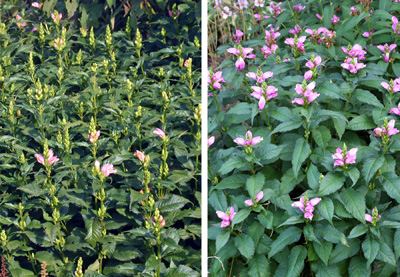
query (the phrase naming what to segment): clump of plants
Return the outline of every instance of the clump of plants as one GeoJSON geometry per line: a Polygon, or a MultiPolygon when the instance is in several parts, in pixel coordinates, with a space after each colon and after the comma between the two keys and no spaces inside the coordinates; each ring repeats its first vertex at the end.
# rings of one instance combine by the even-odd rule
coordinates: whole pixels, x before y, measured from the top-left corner
{"type": "Polygon", "coordinates": [[[209,206],[209,272],[214,275],[239,276],[393,276],[400,274],[400,185],[399,86],[400,68],[398,49],[400,5],[397,1],[287,1],[281,2],[240,0],[236,2],[214,1],[209,8],[209,59],[210,63],[208,84],[209,206]]]}
{"type": "Polygon", "coordinates": [[[200,275],[200,140],[201,113],[200,92],[200,54],[198,4],[188,0],[177,6],[167,6],[161,11],[157,8],[150,18],[142,12],[136,29],[131,29],[131,17],[122,18],[125,27],[115,32],[111,23],[99,29],[74,28],[64,10],[53,10],[49,16],[43,12],[43,3],[35,2],[29,5],[14,6],[4,0],[0,4],[1,21],[0,26],[0,192],[0,237],[2,262],[2,276],[105,276],[175,276],[179,274],[200,275]]]}

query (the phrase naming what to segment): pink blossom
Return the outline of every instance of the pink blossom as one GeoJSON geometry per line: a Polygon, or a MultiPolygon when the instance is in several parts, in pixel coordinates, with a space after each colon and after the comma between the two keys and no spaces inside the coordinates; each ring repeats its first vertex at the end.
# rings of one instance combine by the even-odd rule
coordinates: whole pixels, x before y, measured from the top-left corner
{"type": "Polygon", "coordinates": [[[97,141],[97,140],[100,136],[100,130],[95,131],[97,132],[91,132],[88,136],[90,142],[93,143],[97,141]]]}
{"type": "Polygon", "coordinates": [[[243,70],[246,64],[245,63],[244,59],[254,59],[257,57],[253,54],[249,54],[253,51],[253,48],[242,48],[239,44],[239,48],[229,48],[227,51],[232,54],[239,57],[235,64],[236,70],[243,70]]]}
{"type": "Polygon", "coordinates": [[[248,7],[248,1],[246,0],[238,0],[238,4],[240,9],[247,9],[248,7]]]}
{"type": "Polygon", "coordinates": [[[289,30],[289,33],[294,35],[299,34],[302,30],[300,26],[301,25],[296,24],[294,28],[294,29],[289,30]]]}
{"type": "Polygon", "coordinates": [[[38,30],[38,28],[37,27],[33,27],[31,31],[32,33],[38,30]]]}
{"type": "Polygon", "coordinates": [[[215,141],[215,136],[210,136],[207,141],[208,146],[211,146],[215,141]]]}
{"type": "Polygon", "coordinates": [[[392,21],[393,23],[392,28],[396,35],[400,35],[400,26],[398,20],[395,16],[392,17],[392,21]]]}
{"type": "Polygon", "coordinates": [[[314,198],[310,200],[306,201],[304,196],[302,196],[299,201],[292,203],[292,207],[296,207],[300,209],[304,214],[304,218],[306,218],[310,220],[312,220],[313,216],[314,206],[316,206],[321,200],[321,198],[314,198]]]}
{"type": "Polygon", "coordinates": [[[243,70],[245,66],[245,62],[242,57],[238,57],[240,58],[236,61],[235,66],[236,70],[243,70]]]}
{"type": "Polygon", "coordinates": [[[165,136],[165,132],[161,129],[157,128],[152,132],[157,135],[161,138],[164,138],[165,136]]]}
{"type": "Polygon", "coordinates": [[[331,24],[334,25],[335,25],[340,21],[340,17],[338,17],[335,15],[334,14],[331,20],[331,24]]]}
{"type": "Polygon", "coordinates": [[[391,44],[390,47],[387,43],[384,45],[378,45],[377,48],[383,52],[385,53],[382,55],[384,58],[384,60],[386,63],[390,61],[389,56],[390,52],[396,48],[396,44],[391,44]]]}
{"type": "Polygon", "coordinates": [[[305,52],[304,43],[306,36],[302,36],[297,39],[296,37],[294,38],[287,38],[285,41],[286,44],[290,45],[293,49],[297,48],[297,49],[300,53],[305,52]]]}
{"type": "Polygon", "coordinates": [[[279,28],[275,29],[271,27],[270,30],[265,30],[265,41],[267,45],[267,46],[271,47],[274,44],[276,44],[276,38],[280,36],[280,33],[278,32],[279,28]]]}
{"type": "Polygon", "coordinates": [[[300,5],[302,4],[298,4],[293,6],[293,11],[296,12],[300,12],[305,9],[305,6],[300,5]]]}
{"type": "Polygon", "coordinates": [[[389,113],[394,113],[392,114],[400,115],[400,103],[399,101],[398,108],[391,108],[389,113]]]}
{"type": "Polygon", "coordinates": [[[388,129],[387,131],[383,124],[381,128],[378,127],[373,130],[373,132],[375,133],[375,137],[376,136],[382,137],[383,135],[384,134],[388,134],[386,135],[390,137],[400,132],[396,127],[395,129],[395,120],[393,119],[388,122],[388,129]]]}
{"type": "Polygon", "coordinates": [[[111,174],[118,172],[116,171],[118,170],[114,169],[112,164],[106,164],[104,165],[103,165],[101,169],[101,174],[102,172],[104,176],[107,177],[111,174]]]}
{"type": "Polygon", "coordinates": [[[61,21],[62,17],[62,13],[58,13],[58,16],[57,16],[53,13],[52,12],[51,17],[56,24],[57,24],[61,21]]]}
{"type": "Polygon", "coordinates": [[[238,30],[236,30],[236,33],[234,37],[235,39],[235,43],[239,44],[240,43],[240,39],[244,34],[242,31],[238,30]]]}
{"type": "MultiPolygon", "coordinates": [[[[26,26],[27,24],[27,22],[24,22],[20,23],[16,23],[16,25],[20,28],[22,28],[26,26]]],[[[21,16],[17,14],[16,17],[17,20],[21,20],[23,18],[21,16]]]]}
{"type": "Polygon", "coordinates": [[[261,18],[261,15],[259,14],[254,14],[254,18],[258,20],[262,19],[261,18]]]}
{"type": "Polygon", "coordinates": [[[246,134],[245,138],[237,138],[233,141],[236,143],[243,146],[250,145],[254,146],[264,140],[263,139],[263,138],[259,136],[253,138],[252,135],[251,131],[250,130],[246,132],[246,134]]]}
{"type": "Polygon", "coordinates": [[[208,71],[208,83],[209,87],[211,84],[213,88],[217,90],[220,89],[222,89],[222,87],[221,83],[225,83],[226,82],[222,76],[222,71],[217,71],[217,72],[213,74],[212,72],[208,71]],[[212,73],[212,77],[210,76],[212,73]]]}
{"type": "Polygon", "coordinates": [[[313,77],[313,72],[310,70],[308,70],[304,75],[304,79],[308,81],[313,77]]]}
{"type": "Polygon", "coordinates": [[[382,82],[381,84],[388,92],[393,93],[400,91],[400,78],[396,78],[398,79],[392,80],[391,79],[390,84],[386,82],[382,82]]]}
{"type": "Polygon", "coordinates": [[[274,2],[271,2],[270,7],[272,11],[272,14],[275,16],[279,16],[277,15],[281,14],[282,10],[280,6],[283,3],[281,2],[277,3],[276,6],[274,2]]]}
{"type": "Polygon", "coordinates": [[[266,45],[264,45],[261,49],[262,53],[264,56],[264,58],[266,58],[270,55],[275,54],[278,47],[276,44],[274,44],[270,47],[269,47],[266,45]]]}
{"type": "Polygon", "coordinates": [[[255,0],[254,3],[255,6],[258,7],[264,7],[264,0],[255,0]]]}
{"type": "MultiPolygon", "coordinates": [[[[378,211],[376,207],[371,211],[372,215],[366,214],[365,215],[365,220],[368,222],[373,223],[373,217],[375,213],[377,215],[376,220],[377,221],[381,219],[381,215],[378,214],[378,211]]],[[[376,225],[376,222],[375,223],[376,225]]]]}
{"type": "Polygon", "coordinates": [[[303,84],[296,84],[295,91],[298,94],[304,96],[301,98],[296,98],[290,103],[295,104],[304,105],[313,102],[320,94],[317,93],[312,90],[315,88],[315,83],[314,81],[307,85],[304,80],[303,84]]]}
{"type": "MultiPolygon", "coordinates": [[[[263,195],[263,191],[261,191],[256,195],[255,199],[256,203],[257,203],[262,200],[264,193],[263,195]]],[[[253,200],[251,199],[246,200],[244,201],[247,206],[253,206],[254,204],[253,200]]]]}
{"type": "Polygon", "coordinates": [[[278,90],[277,88],[273,86],[269,86],[265,84],[263,87],[252,86],[253,92],[251,93],[251,97],[252,96],[259,100],[259,110],[263,110],[265,106],[267,101],[278,96],[277,92],[278,90]]]}
{"type": "Polygon", "coordinates": [[[356,154],[358,150],[358,148],[353,148],[348,151],[346,151],[346,159],[344,159],[343,153],[342,149],[338,148],[336,149],[336,153],[332,155],[332,158],[335,159],[334,166],[342,166],[350,164],[354,164],[356,161],[356,154]]]}
{"type": "Polygon", "coordinates": [[[245,75],[248,77],[257,81],[257,83],[263,83],[266,79],[270,78],[274,78],[273,73],[274,72],[268,71],[263,73],[260,76],[257,74],[253,72],[249,72],[245,75]]]}
{"type": "Polygon", "coordinates": [[[38,154],[36,154],[34,155],[39,163],[44,165],[45,161],[45,159],[42,155],[38,154]]]}
{"type": "Polygon", "coordinates": [[[228,17],[232,16],[232,11],[230,11],[229,7],[225,6],[226,7],[223,7],[222,11],[222,15],[223,19],[227,19],[228,17]]]}
{"type": "Polygon", "coordinates": [[[365,60],[365,56],[366,52],[361,45],[357,44],[356,44],[350,49],[343,47],[342,46],[342,51],[348,55],[348,57],[355,58],[356,58],[361,61],[361,60],[365,60]]]}
{"type": "Polygon", "coordinates": [[[221,226],[221,228],[223,228],[231,225],[233,219],[236,213],[234,212],[234,208],[232,207],[230,207],[228,211],[225,213],[221,211],[216,211],[217,216],[221,219],[222,219],[221,226]]]}
{"type": "Polygon", "coordinates": [[[97,159],[95,162],[95,168],[98,170],[100,170],[100,163],[97,159]]]}
{"type": "Polygon", "coordinates": [[[146,157],[144,153],[138,150],[136,150],[135,154],[134,152],[134,156],[135,156],[142,162],[144,162],[146,157]]]}
{"type": "Polygon", "coordinates": [[[358,63],[357,58],[347,58],[345,61],[345,63],[342,63],[341,66],[345,69],[350,71],[351,73],[356,74],[358,71],[359,70],[367,66],[363,63],[358,63]]]}
{"type": "MultiPolygon", "coordinates": [[[[56,156],[54,156],[54,153],[52,149],[48,150],[48,159],[47,161],[48,165],[51,165],[59,161],[59,158],[56,156]]],[[[46,161],[43,155],[38,154],[33,155],[35,156],[38,162],[44,165],[46,165],[46,161]]]]}
{"type": "Polygon", "coordinates": [[[318,14],[314,15],[320,20],[322,20],[322,17],[318,14]]]}
{"type": "Polygon", "coordinates": [[[33,2],[32,4],[32,8],[33,7],[40,9],[41,8],[41,4],[38,2],[33,2]]]}
{"type": "Polygon", "coordinates": [[[314,62],[310,61],[307,61],[306,66],[307,67],[311,69],[312,69],[317,66],[321,64],[322,60],[320,56],[317,56],[314,60],[314,62]]]}

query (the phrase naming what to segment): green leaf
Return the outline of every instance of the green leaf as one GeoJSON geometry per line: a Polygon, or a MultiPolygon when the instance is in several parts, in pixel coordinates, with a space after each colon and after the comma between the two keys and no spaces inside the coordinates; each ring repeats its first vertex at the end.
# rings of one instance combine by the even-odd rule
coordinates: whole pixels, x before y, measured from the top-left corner
{"type": "Polygon", "coordinates": [[[320,258],[325,264],[326,265],[328,265],[328,263],[331,253],[332,253],[333,245],[331,242],[326,241],[322,241],[321,244],[315,243],[314,241],[313,245],[316,252],[320,258]]]}
{"type": "Polygon", "coordinates": [[[336,84],[327,82],[324,82],[320,88],[318,88],[319,93],[321,93],[321,95],[325,95],[333,99],[340,99],[345,101],[347,100],[344,96],[340,89],[336,84]]]}
{"type": "Polygon", "coordinates": [[[379,10],[383,10],[387,12],[391,11],[390,10],[390,8],[392,4],[392,0],[380,0],[379,3],[379,10]]]}
{"type": "Polygon", "coordinates": [[[281,107],[275,108],[274,106],[274,109],[270,112],[270,116],[275,119],[282,122],[288,121],[292,119],[293,117],[293,115],[291,111],[288,107],[281,107]]]}
{"type": "Polygon", "coordinates": [[[218,254],[218,252],[228,241],[230,237],[230,230],[226,229],[222,229],[220,233],[218,235],[216,239],[216,251],[218,254]]]}
{"type": "Polygon", "coordinates": [[[346,210],[350,213],[357,219],[361,222],[365,224],[365,212],[366,208],[364,196],[359,192],[358,192],[351,188],[343,188],[340,194],[340,198],[341,198],[344,204],[346,210]]]}
{"type": "Polygon", "coordinates": [[[362,248],[364,253],[364,257],[368,260],[367,261],[368,266],[374,261],[378,253],[380,248],[380,244],[379,241],[375,240],[376,239],[372,237],[368,235],[367,234],[366,238],[362,244],[362,248]]]}
{"type": "Polygon", "coordinates": [[[241,222],[247,218],[250,213],[250,209],[242,209],[236,213],[232,221],[232,225],[234,226],[236,224],[241,222]]]}
{"type": "Polygon", "coordinates": [[[396,261],[395,256],[391,248],[382,240],[380,240],[380,245],[378,253],[376,257],[377,260],[380,260],[386,263],[396,266],[396,261]]]}
{"type": "Polygon", "coordinates": [[[370,273],[367,266],[366,261],[364,258],[357,256],[356,256],[351,259],[348,271],[349,275],[349,276],[360,277],[370,276],[370,273]]]}
{"type": "Polygon", "coordinates": [[[101,229],[101,225],[100,221],[96,218],[91,218],[86,220],[85,221],[85,225],[87,232],[85,239],[93,248],[97,245],[96,244],[102,236],[101,229]]]}
{"type": "Polygon", "coordinates": [[[310,166],[307,171],[307,182],[309,186],[312,190],[317,191],[319,187],[320,172],[319,172],[317,167],[313,164],[311,162],[310,166]]]}
{"type": "Polygon", "coordinates": [[[382,173],[383,180],[384,178],[383,186],[386,192],[391,198],[396,200],[398,204],[399,202],[400,204],[400,180],[398,176],[392,172],[382,173]]]}
{"type": "Polygon", "coordinates": [[[363,130],[371,130],[376,127],[376,124],[374,122],[372,117],[365,114],[361,115],[360,115],[354,118],[350,121],[348,126],[347,129],[356,131],[363,130]]]}
{"type": "Polygon", "coordinates": [[[328,220],[329,223],[333,225],[332,220],[334,212],[334,205],[332,201],[329,197],[324,197],[318,204],[317,206],[317,210],[320,212],[321,216],[327,220],[328,220]]]}
{"type": "Polygon", "coordinates": [[[347,119],[346,121],[339,119],[335,118],[331,119],[333,120],[334,126],[336,131],[337,131],[339,138],[340,140],[341,138],[344,133],[346,126],[347,119]]]}
{"type": "Polygon", "coordinates": [[[286,221],[279,225],[277,228],[281,228],[279,227],[287,225],[292,225],[302,223],[304,223],[304,219],[303,216],[300,216],[297,215],[289,217],[286,221]]]}
{"type": "Polygon", "coordinates": [[[296,178],[298,177],[298,173],[303,162],[307,159],[310,154],[310,147],[307,141],[303,138],[299,138],[296,142],[295,144],[295,148],[293,152],[292,160],[294,176],[296,178]]]}
{"type": "Polygon", "coordinates": [[[300,275],[304,267],[304,261],[307,256],[307,251],[305,247],[300,245],[295,245],[292,249],[289,256],[288,263],[288,268],[286,274],[287,277],[297,276],[301,276],[300,275]]]}
{"type": "Polygon", "coordinates": [[[301,118],[294,118],[294,119],[284,122],[280,124],[275,128],[271,134],[274,134],[280,132],[285,132],[297,129],[303,124],[303,119],[301,118]]]}
{"type": "Polygon", "coordinates": [[[329,130],[329,129],[324,126],[320,126],[317,128],[312,129],[312,135],[314,139],[318,146],[325,150],[327,148],[328,144],[331,139],[331,134],[329,130]]]}
{"type": "Polygon", "coordinates": [[[168,198],[164,198],[156,202],[156,206],[160,211],[161,212],[167,212],[181,209],[186,204],[190,201],[185,198],[174,194],[172,196],[168,198]]]}
{"type": "Polygon", "coordinates": [[[270,269],[269,262],[265,255],[262,255],[258,254],[250,260],[249,265],[250,268],[249,273],[250,276],[261,277],[266,277],[270,276],[270,269]]]}
{"type": "Polygon", "coordinates": [[[248,163],[243,157],[239,156],[230,156],[228,160],[224,162],[219,170],[220,175],[224,175],[230,172],[235,169],[240,169],[246,166],[249,168],[248,163]]]}
{"type": "Polygon", "coordinates": [[[275,239],[271,245],[271,249],[268,255],[269,258],[273,257],[274,255],[278,253],[282,250],[288,245],[296,242],[300,239],[302,232],[302,230],[297,227],[291,226],[283,231],[276,240],[275,239]]]}
{"type": "Polygon", "coordinates": [[[236,189],[242,187],[244,187],[245,184],[247,179],[248,179],[248,175],[240,174],[234,174],[236,175],[229,176],[221,180],[216,187],[214,188],[219,190],[226,189],[236,189]]]}
{"type": "Polygon", "coordinates": [[[235,245],[242,255],[248,260],[254,255],[255,247],[253,240],[252,241],[251,237],[244,233],[239,234],[241,235],[235,237],[234,242],[235,240],[235,245]]]}
{"type": "Polygon", "coordinates": [[[129,246],[117,245],[113,253],[113,258],[120,261],[129,261],[134,259],[140,256],[141,255],[139,251],[135,251],[135,250],[133,247],[129,246]]]}
{"type": "Polygon", "coordinates": [[[280,194],[283,195],[288,193],[292,191],[296,185],[302,181],[304,177],[304,176],[301,172],[297,179],[296,178],[292,169],[288,169],[282,177],[280,187],[280,194]]]}
{"type": "Polygon", "coordinates": [[[314,232],[318,235],[322,235],[323,238],[327,241],[337,244],[338,244],[340,241],[343,245],[348,246],[347,240],[344,234],[332,226],[328,224],[326,224],[316,223],[314,227],[314,232]]]}
{"type": "Polygon", "coordinates": [[[400,228],[396,230],[394,237],[394,246],[395,256],[396,260],[398,260],[400,256],[400,228]]]}
{"type": "Polygon", "coordinates": [[[327,266],[319,262],[316,262],[312,263],[312,270],[316,272],[316,276],[321,277],[342,277],[342,276],[337,265],[333,265],[327,266]]]}
{"type": "Polygon", "coordinates": [[[227,200],[225,194],[222,190],[216,190],[212,191],[208,200],[208,202],[215,210],[216,211],[220,211],[224,212],[227,211],[227,200]]]}
{"type": "Polygon", "coordinates": [[[314,233],[313,226],[310,224],[306,224],[303,229],[304,236],[307,240],[308,241],[313,241],[319,243],[320,243],[318,239],[317,238],[314,233]]]}
{"type": "Polygon", "coordinates": [[[330,264],[334,264],[344,260],[355,255],[360,249],[360,241],[357,239],[353,239],[348,241],[348,246],[341,244],[336,245],[336,246],[332,252],[329,262],[330,264]]]}
{"type": "Polygon", "coordinates": [[[349,239],[358,237],[364,234],[368,231],[368,227],[363,224],[359,224],[353,228],[350,233],[348,237],[349,239]]]}
{"type": "Polygon", "coordinates": [[[353,183],[353,187],[355,185],[358,180],[360,176],[360,172],[359,171],[356,167],[352,167],[348,172],[349,176],[353,183]]]}
{"type": "Polygon", "coordinates": [[[165,272],[164,276],[167,277],[196,277],[200,274],[188,266],[184,265],[179,265],[179,267],[177,268],[168,268],[165,272]]]}
{"type": "Polygon", "coordinates": [[[364,162],[364,167],[363,165],[362,173],[367,183],[371,180],[374,175],[378,170],[378,169],[382,167],[385,161],[385,160],[384,156],[380,156],[380,157],[376,159],[376,158],[369,159],[364,162]]]}
{"type": "Polygon", "coordinates": [[[378,107],[383,107],[382,103],[378,99],[375,95],[370,92],[366,90],[358,89],[356,89],[353,94],[356,98],[358,100],[361,102],[378,107]]]}
{"type": "Polygon", "coordinates": [[[265,181],[265,176],[261,173],[260,172],[256,174],[258,175],[253,175],[247,179],[246,184],[247,192],[248,190],[251,199],[255,199],[256,195],[261,191],[264,185],[265,181]]]}
{"type": "Polygon", "coordinates": [[[262,225],[266,228],[272,230],[273,228],[273,213],[272,213],[269,211],[264,211],[257,215],[257,218],[262,225]]]}
{"type": "Polygon", "coordinates": [[[325,27],[328,28],[330,27],[331,23],[331,19],[333,16],[334,11],[334,7],[330,5],[326,5],[323,11],[324,18],[323,16],[323,22],[325,27]]]}
{"type": "Polygon", "coordinates": [[[344,177],[332,172],[329,172],[322,180],[319,190],[318,195],[323,196],[331,194],[335,192],[341,188],[343,186],[345,179],[344,177]]]}

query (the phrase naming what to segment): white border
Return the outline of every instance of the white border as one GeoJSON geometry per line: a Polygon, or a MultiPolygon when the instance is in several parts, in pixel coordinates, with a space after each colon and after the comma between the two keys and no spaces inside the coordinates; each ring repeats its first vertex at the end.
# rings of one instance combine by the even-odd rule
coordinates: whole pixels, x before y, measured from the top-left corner
{"type": "Polygon", "coordinates": [[[201,70],[202,74],[201,83],[202,115],[202,125],[201,166],[201,196],[202,194],[201,203],[201,261],[202,269],[202,276],[207,276],[208,267],[207,263],[208,247],[208,191],[208,147],[207,143],[208,135],[208,115],[207,84],[207,78],[208,60],[207,56],[208,44],[208,31],[207,24],[208,20],[207,7],[207,0],[201,0],[201,51],[201,70]]]}

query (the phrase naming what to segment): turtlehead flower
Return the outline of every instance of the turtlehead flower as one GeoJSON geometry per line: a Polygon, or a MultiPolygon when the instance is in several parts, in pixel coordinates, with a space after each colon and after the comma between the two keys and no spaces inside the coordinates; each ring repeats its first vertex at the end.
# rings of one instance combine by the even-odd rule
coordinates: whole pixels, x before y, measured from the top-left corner
{"type": "Polygon", "coordinates": [[[207,141],[208,146],[212,146],[210,145],[214,144],[215,140],[215,136],[210,136],[207,141]]]}
{"type": "Polygon", "coordinates": [[[263,73],[260,69],[257,73],[251,72],[249,72],[245,75],[248,77],[257,81],[257,83],[263,83],[266,79],[270,78],[274,78],[273,73],[274,72],[268,71],[263,73]]]}
{"type": "Polygon", "coordinates": [[[312,220],[313,216],[314,206],[316,206],[321,200],[321,198],[314,198],[310,200],[309,201],[307,197],[302,196],[299,201],[292,203],[292,207],[296,207],[300,209],[304,214],[304,218],[311,220],[312,220]]]}
{"type": "Polygon", "coordinates": [[[398,79],[391,80],[388,84],[387,82],[382,82],[381,85],[382,86],[390,93],[394,93],[400,91],[400,78],[396,78],[398,79]]]}
{"type": "Polygon", "coordinates": [[[338,17],[335,15],[334,14],[331,20],[331,25],[335,25],[340,21],[340,17],[338,17]]]}
{"type": "Polygon", "coordinates": [[[32,8],[33,7],[40,9],[41,8],[41,4],[38,2],[33,2],[32,4],[32,8]]]}
{"type": "Polygon", "coordinates": [[[396,35],[400,35],[400,26],[398,20],[394,15],[392,18],[392,21],[393,23],[392,28],[393,30],[396,35]]]}
{"type": "Polygon", "coordinates": [[[382,137],[384,137],[386,134],[389,138],[390,137],[400,132],[396,127],[395,129],[395,120],[393,119],[387,123],[387,129],[385,126],[386,123],[383,124],[381,128],[378,127],[373,130],[373,131],[375,134],[375,136],[382,137]]]}
{"type": "Polygon", "coordinates": [[[387,43],[384,45],[378,45],[377,48],[383,52],[385,53],[382,55],[384,58],[385,63],[393,61],[391,60],[393,59],[389,59],[390,52],[396,48],[396,44],[391,44],[390,47],[387,43]]]}
{"type": "Polygon", "coordinates": [[[95,131],[97,132],[91,132],[88,136],[89,140],[91,143],[95,143],[98,139],[100,136],[100,130],[95,131]]]}
{"type": "Polygon", "coordinates": [[[249,54],[253,51],[253,48],[242,48],[239,44],[239,48],[229,48],[227,51],[232,54],[239,57],[235,64],[236,70],[243,70],[245,66],[245,62],[244,59],[255,59],[256,57],[257,56],[253,54],[249,54]]]}
{"type": "MultiPolygon", "coordinates": [[[[20,28],[22,28],[26,26],[27,24],[27,22],[22,22],[22,23],[20,22],[15,24],[20,28]]],[[[18,13],[16,16],[16,20],[21,20],[22,18],[18,13]]]]}
{"type": "Polygon", "coordinates": [[[348,57],[352,58],[356,58],[361,61],[361,60],[365,60],[365,56],[366,52],[361,45],[357,44],[353,45],[355,46],[348,46],[348,48],[342,47],[342,51],[348,55],[348,57]]]}
{"type": "Polygon", "coordinates": [[[360,10],[359,12],[355,6],[353,6],[349,9],[351,10],[350,15],[353,16],[359,15],[361,12],[360,10]]]}
{"type": "Polygon", "coordinates": [[[263,138],[259,136],[253,138],[252,136],[252,132],[250,130],[246,132],[246,134],[245,138],[238,138],[234,139],[234,142],[240,145],[245,146],[249,145],[253,146],[263,141],[263,138]]]}
{"type": "Polygon", "coordinates": [[[228,17],[232,16],[232,11],[230,11],[229,7],[226,6],[222,8],[222,15],[223,19],[227,19],[228,17]]]}
{"type": "Polygon", "coordinates": [[[256,195],[255,200],[255,204],[252,199],[249,199],[244,201],[247,206],[254,206],[252,205],[256,204],[262,200],[264,193],[263,195],[263,191],[261,191],[256,195]]]}
{"type": "Polygon", "coordinates": [[[289,33],[294,35],[299,34],[302,30],[300,26],[301,25],[296,24],[294,28],[294,29],[289,30],[289,33]]]}
{"type": "Polygon", "coordinates": [[[318,14],[314,15],[320,20],[322,20],[322,16],[318,14]]]}
{"type": "Polygon", "coordinates": [[[378,214],[378,211],[376,207],[371,211],[372,213],[370,216],[369,214],[365,214],[365,220],[368,222],[372,223],[373,226],[376,226],[377,220],[378,222],[381,218],[381,215],[378,214]]]}
{"type": "Polygon", "coordinates": [[[399,101],[398,108],[391,108],[389,113],[394,113],[392,114],[400,115],[400,103],[399,101]]]}
{"type": "Polygon", "coordinates": [[[248,7],[248,1],[246,0],[238,0],[238,4],[240,9],[247,9],[248,7]]]}
{"type": "Polygon", "coordinates": [[[352,74],[356,74],[358,71],[359,70],[366,67],[367,66],[363,63],[359,63],[357,59],[358,58],[347,58],[344,63],[341,64],[341,65],[344,69],[349,70],[352,74]]]}
{"type": "Polygon", "coordinates": [[[165,132],[161,129],[157,128],[152,132],[157,135],[161,138],[165,138],[165,132]]]}
{"type": "Polygon", "coordinates": [[[343,150],[339,148],[336,149],[336,153],[332,155],[332,158],[335,159],[334,166],[339,166],[346,167],[350,164],[354,164],[356,161],[356,156],[358,149],[359,148],[353,148],[348,151],[347,150],[346,145],[344,145],[344,149],[343,150]]]}
{"type": "Polygon", "coordinates": [[[136,153],[135,151],[134,156],[136,156],[142,163],[144,162],[146,157],[144,153],[138,150],[136,150],[136,153]]]}
{"type": "Polygon", "coordinates": [[[208,71],[208,83],[209,87],[211,84],[213,88],[217,90],[222,88],[222,87],[221,83],[225,83],[226,82],[222,76],[222,71],[217,71],[216,73],[212,73],[212,71],[208,71]],[[212,78],[211,76],[212,74],[212,78]]]}
{"type": "Polygon", "coordinates": [[[277,16],[282,13],[282,8],[279,6],[283,3],[281,2],[280,2],[275,5],[275,3],[273,2],[271,2],[270,7],[271,11],[274,16],[277,16]]]}
{"type": "Polygon", "coordinates": [[[236,30],[235,37],[234,35],[235,41],[235,43],[239,44],[240,40],[240,38],[245,34],[240,30],[236,30]]]}
{"type": "Polygon", "coordinates": [[[278,32],[279,28],[275,29],[271,27],[270,30],[265,30],[265,41],[267,45],[267,46],[271,47],[272,45],[276,44],[276,38],[280,36],[280,33],[278,32]]]}
{"type": "Polygon", "coordinates": [[[278,47],[276,44],[272,44],[274,45],[271,45],[271,47],[269,47],[266,45],[264,45],[261,49],[261,51],[264,56],[264,58],[268,58],[269,55],[275,54],[278,47]]]}
{"type": "Polygon", "coordinates": [[[266,104],[269,100],[278,96],[277,92],[278,90],[277,88],[273,86],[269,86],[264,82],[262,86],[263,87],[253,86],[252,85],[253,92],[251,93],[251,97],[252,96],[259,100],[259,110],[263,110],[266,104]]]}
{"type": "Polygon", "coordinates": [[[228,211],[225,213],[221,211],[216,211],[217,216],[221,219],[222,219],[221,226],[221,228],[223,228],[231,225],[232,223],[232,221],[236,213],[234,212],[234,208],[232,207],[230,207],[228,211]]]}
{"type": "Polygon", "coordinates": [[[155,219],[153,216],[152,221],[153,225],[156,226],[157,224],[158,223],[160,227],[164,227],[166,223],[166,222],[162,215],[160,215],[158,219],[155,219]]]}
{"type": "Polygon", "coordinates": [[[310,83],[309,82],[308,86],[305,79],[302,84],[296,84],[295,91],[297,94],[302,95],[302,98],[296,98],[290,103],[294,104],[303,105],[307,105],[315,100],[320,94],[317,93],[312,90],[315,88],[315,83],[314,81],[310,83]]]}
{"type": "Polygon", "coordinates": [[[305,52],[304,43],[306,36],[302,36],[298,38],[297,38],[296,34],[294,38],[287,38],[284,43],[290,45],[294,52],[294,56],[297,57],[300,53],[304,53],[305,52]]]}
{"type": "MultiPolygon", "coordinates": [[[[57,162],[60,159],[56,156],[54,156],[54,153],[52,149],[48,150],[48,155],[47,164],[50,165],[51,165],[57,162]]],[[[46,167],[46,161],[45,157],[39,154],[36,154],[34,155],[39,163],[45,165],[46,167]]]]}
{"type": "Polygon", "coordinates": [[[329,30],[325,27],[321,27],[315,30],[308,28],[305,31],[306,33],[311,35],[313,37],[309,38],[315,43],[317,43],[324,46],[328,48],[334,44],[333,40],[336,36],[336,32],[334,31],[329,30]]]}
{"type": "Polygon", "coordinates": [[[311,79],[312,79],[313,75],[313,72],[310,70],[308,70],[304,75],[304,79],[308,81],[311,79]]]}
{"type": "Polygon", "coordinates": [[[302,4],[298,4],[293,6],[293,10],[294,12],[298,12],[298,13],[305,9],[305,6],[300,5],[302,4]]]}
{"type": "Polygon", "coordinates": [[[61,22],[63,15],[62,17],[62,13],[52,13],[51,16],[52,20],[53,18],[54,23],[59,24],[61,22]]]}
{"type": "Polygon", "coordinates": [[[101,173],[106,177],[110,176],[109,175],[117,172],[116,168],[115,170],[112,164],[104,164],[101,169],[101,173]]]}
{"type": "Polygon", "coordinates": [[[314,61],[307,61],[306,66],[311,69],[312,69],[317,66],[321,64],[322,60],[320,56],[316,56],[318,57],[314,58],[314,61]]]}

